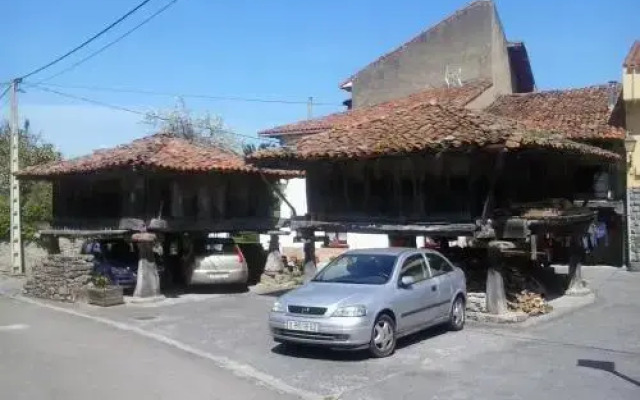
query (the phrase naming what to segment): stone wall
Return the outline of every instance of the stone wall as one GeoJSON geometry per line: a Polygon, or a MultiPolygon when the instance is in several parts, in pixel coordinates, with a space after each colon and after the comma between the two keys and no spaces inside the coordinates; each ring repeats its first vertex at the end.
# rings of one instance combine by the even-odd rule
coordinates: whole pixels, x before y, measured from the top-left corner
{"type": "Polygon", "coordinates": [[[628,269],[636,271],[640,271],[640,187],[633,187],[628,189],[628,208],[627,212],[628,216],[629,231],[628,246],[629,262],[628,269]]]}
{"type": "Polygon", "coordinates": [[[72,302],[76,301],[83,296],[83,289],[90,282],[93,265],[93,256],[79,255],[58,254],[49,256],[33,266],[31,273],[24,287],[24,293],[29,296],[54,300],[72,302]]]}
{"type": "MultiPolygon", "coordinates": [[[[28,277],[34,265],[42,261],[47,255],[47,251],[35,243],[31,242],[29,243],[24,243],[24,247],[23,251],[25,266],[25,272],[28,277]]],[[[11,250],[8,242],[0,242],[0,273],[11,274],[11,250]]]]}

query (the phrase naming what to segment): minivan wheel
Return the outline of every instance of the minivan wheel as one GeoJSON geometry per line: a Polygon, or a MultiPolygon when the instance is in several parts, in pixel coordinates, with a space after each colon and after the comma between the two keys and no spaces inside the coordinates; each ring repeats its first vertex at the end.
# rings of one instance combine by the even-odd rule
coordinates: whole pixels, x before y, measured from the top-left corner
{"type": "Polygon", "coordinates": [[[450,315],[449,324],[449,328],[454,331],[459,331],[463,329],[466,319],[466,305],[464,300],[462,296],[457,296],[452,305],[450,315]]]}
{"type": "Polygon", "coordinates": [[[390,316],[383,314],[378,317],[373,325],[371,341],[370,342],[369,349],[372,356],[378,358],[382,358],[390,356],[394,352],[396,345],[395,324],[393,320],[390,316]]]}

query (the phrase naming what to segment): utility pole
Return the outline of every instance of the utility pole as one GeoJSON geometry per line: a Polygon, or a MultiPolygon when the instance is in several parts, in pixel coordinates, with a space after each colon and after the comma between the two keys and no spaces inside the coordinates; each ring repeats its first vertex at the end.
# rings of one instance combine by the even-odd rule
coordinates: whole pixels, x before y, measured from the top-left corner
{"type": "Polygon", "coordinates": [[[18,104],[17,94],[18,90],[18,86],[21,82],[21,78],[12,80],[11,95],[11,128],[10,151],[10,230],[11,256],[11,264],[13,274],[24,274],[24,269],[22,241],[21,232],[20,186],[15,174],[19,169],[19,152],[20,138],[19,127],[18,104]]]}
{"type": "Polygon", "coordinates": [[[308,119],[312,119],[313,115],[313,97],[309,97],[308,99],[307,106],[307,115],[308,119]]]}

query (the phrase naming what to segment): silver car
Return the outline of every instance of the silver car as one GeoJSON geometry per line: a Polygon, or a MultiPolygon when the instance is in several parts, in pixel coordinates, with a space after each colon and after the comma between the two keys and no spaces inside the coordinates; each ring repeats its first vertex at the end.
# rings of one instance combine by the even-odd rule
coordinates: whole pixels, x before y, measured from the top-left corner
{"type": "Polygon", "coordinates": [[[347,349],[369,349],[373,357],[386,357],[394,352],[397,339],[437,324],[447,323],[452,330],[462,330],[465,321],[466,282],[464,273],[441,254],[433,250],[401,248],[348,251],[329,263],[307,284],[280,297],[274,304],[269,316],[270,330],[276,342],[317,345],[347,349]]]}
{"type": "Polygon", "coordinates": [[[207,238],[194,244],[194,260],[188,281],[190,285],[207,284],[233,284],[246,285],[248,280],[248,267],[244,256],[240,248],[232,239],[218,238],[207,238]]]}

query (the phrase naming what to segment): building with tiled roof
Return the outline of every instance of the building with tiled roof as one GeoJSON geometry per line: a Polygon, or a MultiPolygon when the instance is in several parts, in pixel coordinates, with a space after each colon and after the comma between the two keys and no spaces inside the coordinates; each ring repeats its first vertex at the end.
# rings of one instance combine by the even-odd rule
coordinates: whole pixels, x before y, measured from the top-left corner
{"type": "Polygon", "coordinates": [[[626,185],[628,202],[627,207],[627,221],[629,232],[627,244],[627,263],[629,270],[640,271],[640,146],[636,145],[640,137],[640,41],[636,40],[632,45],[622,65],[623,93],[626,125],[628,132],[625,142],[627,149],[627,163],[626,185]]]}
{"type": "Polygon", "coordinates": [[[236,173],[257,174],[261,173],[268,176],[285,177],[299,176],[294,171],[259,170],[253,166],[247,164],[242,157],[230,151],[217,146],[194,143],[188,140],[165,134],[156,134],[113,148],[96,150],[91,154],[67,160],[58,161],[46,164],[23,168],[16,175],[22,179],[54,180],[59,177],[121,171],[125,172],[138,171],[199,174],[204,173],[236,173]]]}
{"type": "Polygon", "coordinates": [[[108,149],[102,149],[85,156],[22,169],[16,175],[22,180],[45,180],[53,184],[53,228],[54,232],[138,231],[149,229],[158,229],[164,232],[224,232],[245,230],[262,231],[275,227],[274,208],[278,203],[274,199],[273,184],[283,178],[301,176],[298,172],[263,169],[247,164],[241,156],[216,146],[195,142],[165,134],[158,134],[139,139],[127,144],[108,149]]]}
{"type": "Polygon", "coordinates": [[[500,95],[493,104],[486,108],[487,112],[500,116],[514,119],[532,129],[539,129],[560,132],[572,139],[601,141],[606,140],[621,140],[625,138],[624,121],[624,113],[622,105],[619,101],[622,87],[616,83],[566,90],[553,90],[519,94],[500,95]]]}
{"type": "Polygon", "coordinates": [[[350,126],[338,126],[320,133],[303,138],[297,143],[295,150],[281,148],[263,150],[252,156],[251,160],[273,161],[278,166],[278,160],[283,160],[282,166],[290,159],[301,163],[325,160],[360,160],[391,156],[407,156],[412,154],[435,153],[446,151],[458,151],[463,152],[488,147],[503,146],[508,150],[533,149],[553,151],[600,159],[616,160],[620,158],[617,154],[600,148],[568,140],[566,136],[553,129],[536,129],[514,120],[450,105],[443,105],[435,103],[418,103],[381,116],[372,118],[350,126]]]}
{"type": "Polygon", "coordinates": [[[490,81],[476,81],[474,82],[467,82],[462,86],[449,88],[445,87],[428,89],[411,95],[371,106],[358,108],[335,114],[276,127],[259,132],[262,136],[279,137],[286,141],[289,136],[300,136],[317,133],[336,128],[352,126],[374,118],[379,118],[404,108],[424,104],[436,103],[445,104],[450,104],[463,107],[475,100],[491,86],[490,81]]]}
{"type": "Polygon", "coordinates": [[[499,95],[533,90],[535,83],[524,42],[507,42],[494,2],[488,0],[478,0],[471,3],[416,36],[396,49],[378,58],[343,82],[339,87],[351,93],[352,98],[346,101],[352,111],[279,126],[261,131],[259,135],[280,138],[284,144],[291,145],[301,137],[331,128],[350,125],[365,118],[378,117],[396,108],[419,102],[429,102],[434,101],[477,109],[485,108],[499,95]]]}

